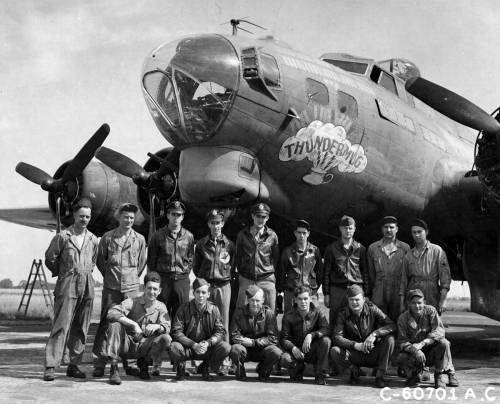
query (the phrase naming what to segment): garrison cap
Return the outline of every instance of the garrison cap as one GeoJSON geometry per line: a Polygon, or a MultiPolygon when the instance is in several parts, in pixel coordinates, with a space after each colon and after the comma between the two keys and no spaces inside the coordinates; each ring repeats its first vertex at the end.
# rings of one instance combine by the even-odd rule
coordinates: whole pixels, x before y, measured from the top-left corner
{"type": "Polygon", "coordinates": [[[269,206],[267,204],[261,202],[254,204],[251,208],[251,214],[264,214],[269,215],[271,210],[269,206]]]}
{"type": "Polygon", "coordinates": [[[167,213],[172,212],[181,213],[179,214],[184,214],[186,209],[183,203],[179,201],[174,201],[170,203],[169,203],[167,207],[167,213]]]}
{"type": "Polygon", "coordinates": [[[414,219],[410,224],[410,228],[414,226],[423,228],[424,229],[427,231],[429,230],[428,227],[427,223],[423,220],[419,219],[414,219]]]}
{"type": "Polygon", "coordinates": [[[310,223],[305,220],[299,219],[301,220],[297,220],[295,223],[294,229],[301,228],[306,228],[309,232],[310,228],[310,223]]]}
{"type": "Polygon", "coordinates": [[[364,294],[363,288],[359,285],[358,284],[354,284],[348,287],[347,288],[347,297],[352,297],[356,296],[360,294],[364,294]]]}
{"type": "Polygon", "coordinates": [[[135,213],[138,211],[138,207],[135,205],[131,203],[122,203],[118,208],[118,212],[120,213],[125,211],[127,212],[131,212],[135,213]]]}
{"type": "Polygon", "coordinates": [[[149,282],[154,282],[161,283],[161,278],[159,274],[155,271],[151,271],[146,274],[144,278],[144,285],[145,285],[149,282]]]}
{"type": "Polygon", "coordinates": [[[194,291],[201,287],[210,284],[203,278],[196,278],[193,282],[192,286],[193,290],[194,291]]]}
{"type": "Polygon", "coordinates": [[[81,208],[87,208],[92,209],[92,204],[89,198],[84,197],[80,199],[73,205],[73,207],[72,211],[75,212],[79,210],[81,208]]]}
{"type": "Polygon", "coordinates": [[[398,219],[394,216],[386,216],[382,218],[381,223],[382,226],[386,224],[394,224],[398,225],[398,219]]]}
{"type": "Polygon", "coordinates": [[[263,290],[259,287],[255,285],[250,285],[245,291],[245,296],[246,294],[247,298],[251,298],[255,296],[259,291],[261,291],[263,290]]]}
{"type": "Polygon", "coordinates": [[[208,222],[214,219],[224,220],[224,213],[221,211],[216,209],[212,209],[206,214],[206,218],[208,222]]]}
{"type": "Polygon", "coordinates": [[[356,223],[354,219],[351,216],[343,215],[339,223],[339,226],[347,226],[354,225],[354,227],[356,223]]]}
{"type": "Polygon", "coordinates": [[[425,298],[425,297],[423,293],[420,289],[411,289],[413,290],[409,290],[407,294],[407,302],[409,302],[415,297],[425,298]]]}

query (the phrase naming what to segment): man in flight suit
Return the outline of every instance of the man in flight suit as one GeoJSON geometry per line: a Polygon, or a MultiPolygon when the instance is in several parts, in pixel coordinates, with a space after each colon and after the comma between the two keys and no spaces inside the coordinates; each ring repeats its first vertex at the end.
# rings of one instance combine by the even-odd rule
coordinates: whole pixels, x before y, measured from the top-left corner
{"type": "MultiPolygon", "coordinates": [[[[94,341],[93,352],[97,357],[94,364],[93,377],[103,377],[106,363],[106,358],[100,355],[106,334],[108,310],[128,298],[139,296],[139,278],[146,265],[146,245],[144,237],[132,229],[138,208],[134,204],[124,203],[118,209],[118,216],[119,226],[103,235],[99,244],[97,260],[97,267],[103,276],[103,285],[101,305],[101,320],[94,341]]],[[[128,367],[124,361],[125,370],[129,373],[128,367]]]]}
{"type": "Polygon", "coordinates": [[[81,361],[85,347],[85,343],[90,323],[94,294],[94,280],[92,276],[92,271],[96,263],[98,247],[98,238],[87,229],[91,216],[92,205],[89,199],[83,197],[73,207],[74,224],[54,236],[45,254],[45,264],[54,276],[58,277],[54,293],[55,298],[53,326],[45,349],[45,364],[44,381],[54,381],[54,368],[60,364],[66,344],[68,349],[70,362],[66,373],[67,377],[83,378],[87,377],[77,366],[81,361]]]}

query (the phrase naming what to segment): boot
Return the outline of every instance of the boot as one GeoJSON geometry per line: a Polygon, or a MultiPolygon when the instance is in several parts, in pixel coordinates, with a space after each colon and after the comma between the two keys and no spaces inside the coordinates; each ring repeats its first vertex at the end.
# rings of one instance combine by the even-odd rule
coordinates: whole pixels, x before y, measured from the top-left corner
{"type": "Polygon", "coordinates": [[[148,364],[145,358],[139,358],[137,361],[137,365],[139,368],[139,378],[143,379],[144,380],[149,380],[151,377],[148,370],[148,364]]]}
{"type": "Polygon", "coordinates": [[[458,387],[459,385],[458,378],[457,380],[455,372],[448,371],[447,376],[448,374],[448,380],[449,380],[447,385],[450,387],[458,387]]]}
{"type": "Polygon", "coordinates": [[[180,381],[185,379],[185,362],[183,361],[176,364],[176,379],[180,381]]]}
{"type": "Polygon", "coordinates": [[[98,366],[94,367],[94,368],[92,376],[95,378],[98,378],[103,377],[105,372],[105,368],[101,366],[98,366]]]}
{"type": "Polygon", "coordinates": [[[83,379],[86,378],[86,377],[85,373],[80,370],[77,365],[71,364],[67,366],[67,371],[66,373],[67,377],[79,378],[83,379]]]}
{"type": "Polygon", "coordinates": [[[435,386],[434,384],[435,389],[441,388],[445,389],[446,387],[445,376],[444,374],[440,372],[436,372],[434,375],[435,386]]]}
{"type": "Polygon", "coordinates": [[[121,384],[121,380],[118,367],[118,364],[111,364],[110,370],[109,383],[112,385],[119,385],[121,384]]]}
{"type": "Polygon", "coordinates": [[[239,362],[236,364],[236,368],[235,375],[237,380],[246,380],[246,370],[243,362],[239,362]]]}
{"type": "Polygon", "coordinates": [[[46,381],[52,381],[56,378],[55,377],[54,367],[46,367],[44,373],[43,380],[46,381]]]}
{"type": "Polygon", "coordinates": [[[296,368],[290,369],[289,373],[290,375],[290,379],[296,381],[302,381],[303,379],[303,373],[305,368],[305,364],[302,362],[298,362],[295,367],[296,368]]]}
{"type": "Polygon", "coordinates": [[[202,379],[206,381],[210,380],[209,366],[204,360],[200,366],[200,367],[202,378],[202,379]]]}

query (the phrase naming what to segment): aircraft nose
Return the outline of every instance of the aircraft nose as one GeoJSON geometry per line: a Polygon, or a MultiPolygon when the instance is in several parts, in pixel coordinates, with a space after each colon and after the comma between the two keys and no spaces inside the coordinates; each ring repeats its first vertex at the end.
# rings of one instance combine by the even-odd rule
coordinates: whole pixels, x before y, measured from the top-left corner
{"type": "Polygon", "coordinates": [[[236,52],[231,43],[221,35],[201,35],[189,37],[162,45],[151,53],[144,63],[142,85],[145,98],[152,117],[163,136],[172,144],[177,147],[204,141],[214,136],[227,115],[234,100],[239,83],[240,62],[236,52]]]}

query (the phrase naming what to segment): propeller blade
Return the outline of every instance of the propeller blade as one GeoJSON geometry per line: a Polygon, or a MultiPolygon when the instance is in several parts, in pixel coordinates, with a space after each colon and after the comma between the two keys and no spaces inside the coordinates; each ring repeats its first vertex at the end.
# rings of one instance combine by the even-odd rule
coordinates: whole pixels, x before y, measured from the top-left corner
{"type": "Polygon", "coordinates": [[[144,172],[144,170],[141,166],[131,159],[124,155],[111,149],[105,147],[101,147],[96,154],[96,158],[117,172],[125,176],[132,178],[136,174],[144,172]]]}
{"type": "Polygon", "coordinates": [[[148,243],[150,242],[153,235],[156,231],[155,212],[155,197],[154,193],[150,191],[151,192],[148,192],[149,201],[150,213],[150,218],[148,239],[148,243]]]}
{"type": "Polygon", "coordinates": [[[51,176],[39,168],[23,162],[21,162],[16,165],[15,171],[30,181],[39,185],[45,182],[53,180],[51,176]]]}
{"type": "Polygon", "coordinates": [[[413,77],[408,80],[405,85],[407,91],[420,100],[449,118],[459,123],[477,130],[485,131],[491,133],[496,133],[500,131],[500,123],[486,112],[471,102],[457,94],[428,80],[418,77],[413,77]]]}
{"type": "Polygon", "coordinates": [[[92,159],[94,156],[96,151],[104,142],[110,131],[109,124],[104,123],[85,144],[82,148],[68,165],[65,170],[62,177],[62,182],[64,183],[79,176],[92,159]]]}

